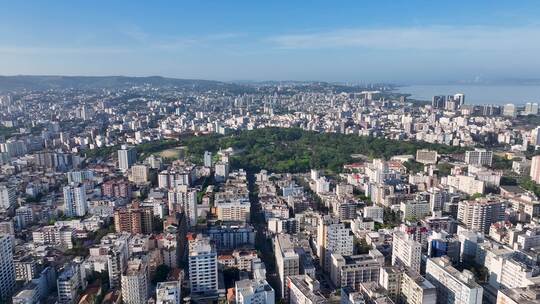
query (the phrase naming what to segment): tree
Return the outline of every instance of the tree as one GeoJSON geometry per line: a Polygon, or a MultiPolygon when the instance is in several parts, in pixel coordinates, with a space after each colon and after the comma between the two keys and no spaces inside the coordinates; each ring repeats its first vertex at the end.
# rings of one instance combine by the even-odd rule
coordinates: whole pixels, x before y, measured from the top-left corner
{"type": "Polygon", "coordinates": [[[153,276],[152,282],[155,284],[166,281],[168,277],[169,273],[171,269],[170,267],[164,264],[160,264],[162,265],[157,266],[154,277],[153,276]]]}

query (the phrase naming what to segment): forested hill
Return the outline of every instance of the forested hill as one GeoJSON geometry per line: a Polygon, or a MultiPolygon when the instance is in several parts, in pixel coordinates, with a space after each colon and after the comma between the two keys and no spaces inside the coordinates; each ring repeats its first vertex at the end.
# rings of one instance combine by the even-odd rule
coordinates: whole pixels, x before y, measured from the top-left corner
{"type": "Polygon", "coordinates": [[[241,85],[209,80],[182,79],[159,77],[161,76],[139,77],[115,76],[33,76],[22,75],[18,76],[0,76],[0,91],[29,90],[68,89],[119,89],[137,86],[150,85],[156,87],[165,87],[188,88],[194,90],[200,89],[203,90],[220,88],[225,89],[237,89],[242,87],[241,85]]]}

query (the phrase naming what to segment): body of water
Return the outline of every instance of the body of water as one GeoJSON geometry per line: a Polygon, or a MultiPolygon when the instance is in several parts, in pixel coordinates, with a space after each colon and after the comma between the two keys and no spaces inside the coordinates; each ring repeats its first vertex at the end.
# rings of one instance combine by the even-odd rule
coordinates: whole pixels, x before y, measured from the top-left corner
{"type": "Polygon", "coordinates": [[[399,87],[396,92],[411,94],[411,98],[431,101],[434,95],[453,95],[457,93],[461,93],[465,94],[465,104],[492,104],[503,105],[509,103],[513,103],[517,105],[529,102],[536,102],[540,103],[540,85],[473,85],[465,84],[463,85],[414,85],[399,87]]]}

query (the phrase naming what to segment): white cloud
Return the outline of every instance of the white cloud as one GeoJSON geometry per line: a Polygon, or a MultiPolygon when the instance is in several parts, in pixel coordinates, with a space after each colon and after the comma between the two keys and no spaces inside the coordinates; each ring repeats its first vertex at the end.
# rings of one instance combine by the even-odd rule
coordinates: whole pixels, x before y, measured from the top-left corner
{"type": "Polygon", "coordinates": [[[438,51],[442,50],[489,51],[513,51],[517,50],[534,51],[540,50],[540,27],[528,27],[500,28],[476,26],[458,27],[436,26],[434,27],[421,27],[399,28],[343,29],[330,31],[299,34],[289,34],[273,36],[265,39],[277,48],[290,49],[354,48],[359,48],[385,50],[415,50],[438,51]]]}

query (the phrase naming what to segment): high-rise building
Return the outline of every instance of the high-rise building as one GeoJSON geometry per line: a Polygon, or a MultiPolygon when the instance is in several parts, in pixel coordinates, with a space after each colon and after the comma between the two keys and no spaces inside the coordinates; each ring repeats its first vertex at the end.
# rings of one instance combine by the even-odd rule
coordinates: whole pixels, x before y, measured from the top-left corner
{"type": "Polygon", "coordinates": [[[452,266],[449,260],[444,257],[440,258],[430,258],[427,260],[426,271],[426,278],[436,287],[437,293],[437,303],[440,304],[452,303],[457,304],[482,304],[483,288],[475,281],[474,276],[468,269],[460,272],[452,266]]]}
{"type": "Polygon", "coordinates": [[[9,186],[6,184],[0,184],[0,209],[6,210],[13,206],[15,206],[16,202],[16,192],[14,188],[9,186]]]}
{"type": "Polygon", "coordinates": [[[222,182],[226,181],[229,175],[229,163],[220,161],[215,164],[215,175],[214,173],[215,181],[218,182],[222,182]]]}
{"type": "Polygon", "coordinates": [[[212,153],[208,151],[205,151],[204,154],[204,166],[208,168],[212,168],[212,153]]]}
{"type": "Polygon", "coordinates": [[[345,223],[342,223],[337,219],[327,215],[319,218],[319,221],[317,229],[317,254],[320,260],[321,265],[326,272],[330,272],[332,261],[331,254],[333,253],[340,254],[345,256],[353,254],[353,236],[350,227],[347,227],[345,223]]]}
{"type": "Polygon", "coordinates": [[[493,153],[492,151],[488,151],[485,149],[475,148],[475,150],[473,151],[466,151],[465,156],[465,162],[468,164],[478,166],[491,166],[492,163],[493,153]]]}
{"type": "Polygon", "coordinates": [[[517,109],[515,105],[513,104],[505,104],[503,108],[503,116],[511,117],[513,118],[517,116],[517,109]]]}
{"type": "Polygon", "coordinates": [[[144,184],[148,182],[149,182],[149,170],[148,166],[144,165],[140,164],[142,165],[133,165],[131,168],[130,180],[136,184],[144,184]]]}
{"type": "Polygon", "coordinates": [[[530,135],[530,144],[536,147],[536,146],[540,146],[540,127],[535,127],[537,128],[532,129],[530,135]]]}
{"type": "Polygon", "coordinates": [[[90,180],[94,178],[94,174],[93,171],[87,170],[80,170],[78,171],[71,171],[66,173],[67,179],[68,179],[68,183],[82,183],[85,181],[90,180]]]}
{"type": "Polygon", "coordinates": [[[14,291],[16,279],[15,269],[13,257],[13,244],[12,237],[8,235],[4,234],[0,234],[0,302],[9,300],[12,295],[14,291]]]}
{"type": "Polygon", "coordinates": [[[288,292],[286,284],[288,276],[297,275],[300,273],[300,259],[299,254],[295,251],[294,246],[291,240],[291,236],[287,234],[277,234],[274,240],[274,251],[276,258],[276,266],[280,282],[280,290],[277,291],[279,296],[283,298],[288,299],[288,292]]]}
{"type": "Polygon", "coordinates": [[[524,114],[527,115],[538,115],[538,111],[539,107],[538,108],[538,103],[532,103],[528,102],[527,104],[526,102],[524,114]]]}
{"type": "Polygon", "coordinates": [[[530,172],[530,175],[531,179],[537,183],[540,183],[540,155],[537,155],[532,157],[530,172]]]}
{"type": "Polygon", "coordinates": [[[181,297],[181,281],[169,281],[167,282],[159,282],[156,287],[156,304],[182,304],[181,297]]]}
{"type": "Polygon", "coordinates": [[[505,203],[495,199],[487,198],[481,198],[476,200],[459,201],[457,219],[467,227],[468,229],[488,234],[491,224],[505,220],[505,211],[506,207],[505,203]]]}
{"type": "Polygon", "coordinates": [[[465,95],[462,93],[458,93],[454,95],[453,98],[456,103],[458,108],[461,108],[465,103],[465,95]]]}
{"type": "Polygon", "coordinates": [[[187,221],[189,227],[194,227],[197,223],[197,189],[193,188],[189,188],[183,185],[176,187],[172,190],[168,192],[168,202],[169,214],[174,214],[174,212],[182,212],[185,214],[187,221]]]}
{"type": "Polygon", "coordinates": [[[80,184],[71,184],[63,188],[64,204],[64,212],[66,216],[71,217],[80,217],[84,216],[87,212],[86,190],[84,186],[80,184]]]}
{"type": "Polygon", "coordinates": [[[134,147],[130,147],[126,145],[122,145],[120,150],[119,148],[118,153],[118,157],[119,169],[124,172],[128,171],[128,170],[137,160],[137,153],[135,148],[134,147]]]}
{"type": "Polygon", "coordinates": [[[84,273],[84,269],[79,262],[71,262],[66,265],[61,273],[57,279],[57,283],[58,303],[63,304],[73,304],[78,303],[80,292],[86,288],[86,281],[84,273]]]}
{"type": "Polygon", "coordinates": [[[402,231],[393,231],[392,254],[392,265],[398,265],[408,267],[413,271],[419,273],[420,271],[421,255],[422,245],[418,242],[413,239],[406,233],[402,231]]]}
{"type": "Polygon", "coordinates": [[[440,109],[445,107],[446,100],[446,96],[444,95],[436,95],[438,96],[433,96],[432,101],[432,107],[436,109],[440,109]]]}
{"type": "Polygon", "coordinates": [[[126,271],[122,274],[121,281],[122,301],[126,304],[146,304],[149,296],[149,287],[148,266],[146,261],[142,258],[134,258],[128,261],[126,271]]]}
{"type": "Polygon", "coordinates": [[[435,287],[432,283],[413,271],[407,271],[402,274],[401,279],[400,288],[401,286],[401,298],[403,303],[410,304],[437,304],[437,292],[435,287]]]}
{"type": "Polygon", "coordinates": [[[145,207],[141,206],[139,202],[134,202],[126,207],[121,207],[115,210],[114,215],[114,220],[115,228],[116,232],[123,232],[121,231],[129,232],[133,234],[148,234],[152,233],[153,229],[153,218],[154,216],[152,207],[145,207]]]}
{"type": "Polygon", "coordinates": [[[189,273],[191,288],[192,293],[210,294],[211,295],[216,294],[218,290],[218,271],[217,254],[214,246],[209,238],[198,234],[195,239],[189,241],[189,255],[188,257],[189,273]]]}

